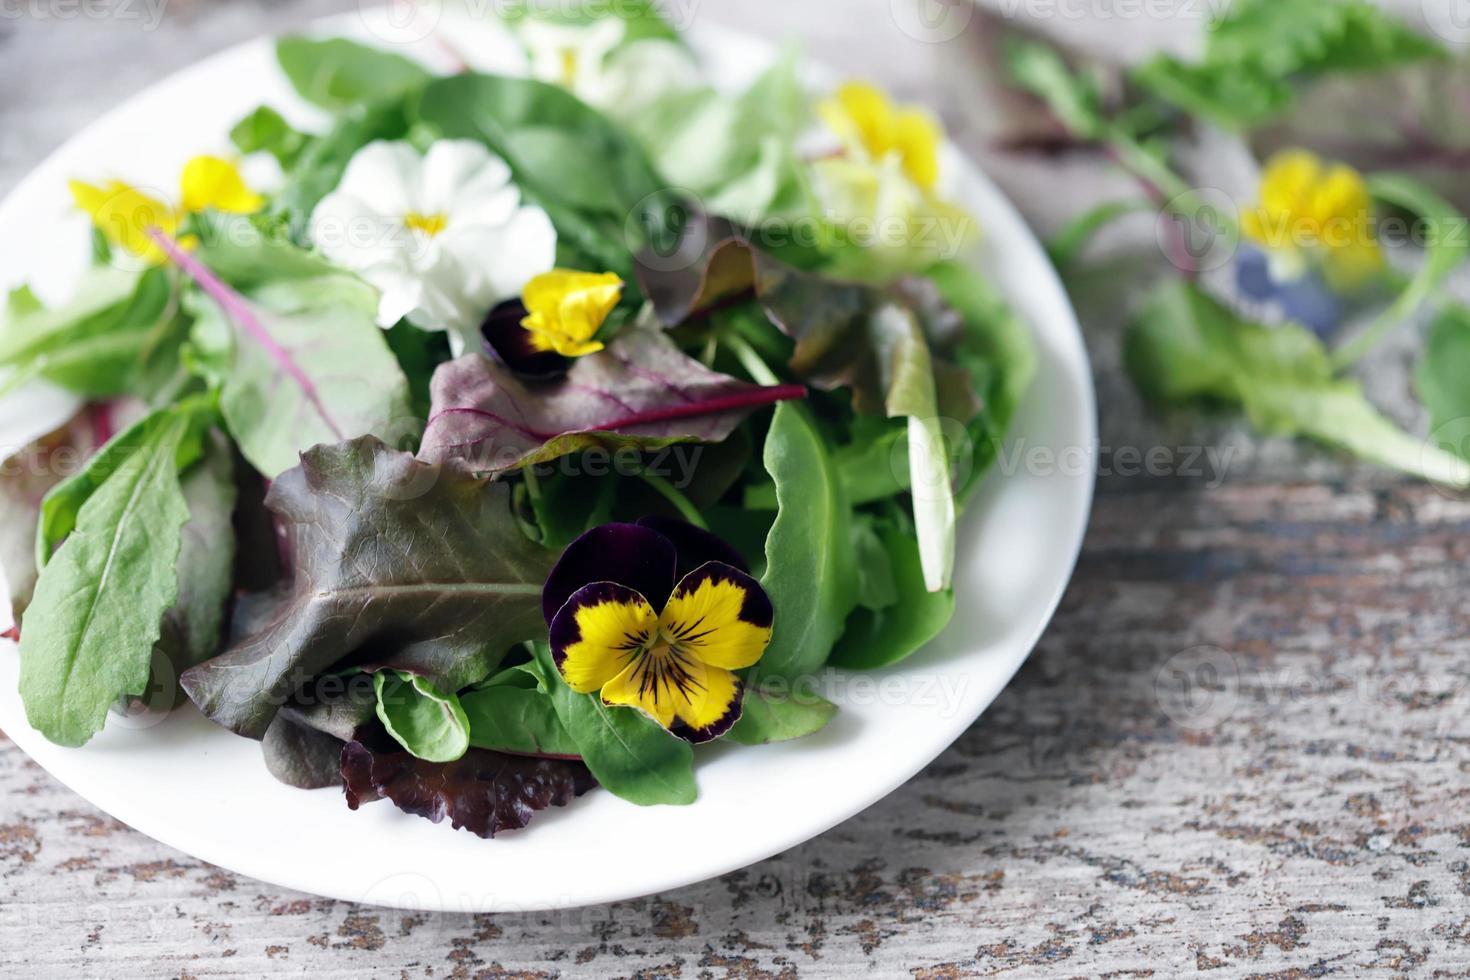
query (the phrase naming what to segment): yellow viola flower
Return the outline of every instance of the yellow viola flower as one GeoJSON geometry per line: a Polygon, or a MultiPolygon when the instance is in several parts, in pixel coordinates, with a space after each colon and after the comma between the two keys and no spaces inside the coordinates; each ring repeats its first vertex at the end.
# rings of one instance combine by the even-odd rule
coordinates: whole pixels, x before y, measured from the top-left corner
{"type": "Polygon", "coordinates": [[[1351,290],[1363,285],[1382,269],[1383,257],[1374,232],[1371,198],[1362,175],[1344,164],[1326,165],[1317,155],[1304,150],[1288,150],[1270,159],[1261,178],[1258,205],[1243,212],[1241,231],[1248,238],[1270,250],[1276,269],[1287,278],[1298,278],[1309,265],[1318,265],[1333,288],[1351,290]]]}
{"type": "Polygon", "coordinates": [[[881,89],[865,82],[849,82],[840,87],[834,96],[817,104],[818,115],[839,137],[850,152],[856,152],[874,162],[895,158],[909,179],[924,192],[934,192],[939,179],[939,148],[943,140],[943,129],[935,118],[921,108],[897,106],[881,89]]]}
{"type": "Polygon", "coordinates": [[[68,183],[75,205],[91,217],[94,224],[111,242],[155,265],[166,263],[167,257],[149,235],[154,228],[173,238],[186,215],[210,209],[237,214],[251,214],[263,207],[264,199],[249,189],[233,163],[220,157],[198,156],[187,162],[181,175],[180,204],[175,205],[155,197],[129,184],[114,179],[98,186],[75,180],[68,183]]]}
{"type": "Polygon", "coordinates": [[[736,672],[757,664],[772,638],[773,606],[760,584],[749,575],[737,553],[719,538],[688,523],[661,518],[646,518],[637,524],[608,524],[592,530],[569,545],[546,582],[542,598],[553,660],[564,683],[581,694],[599,693],[605,705],[634,707],[691,742],[706,742],[727,732],[740,717],[744,683],[736,672]]]}
{"type": "Polygon", "coordinates": [[[624,282],[614,273],[591,273],[556,268],[533,278],[525,287],[522,298],[528,314],[521,324],[530,333],[533,350],[552,351],[567,357],[577,357],[603,350],[604,344],[593,339],[621,298],[624,282]]]}

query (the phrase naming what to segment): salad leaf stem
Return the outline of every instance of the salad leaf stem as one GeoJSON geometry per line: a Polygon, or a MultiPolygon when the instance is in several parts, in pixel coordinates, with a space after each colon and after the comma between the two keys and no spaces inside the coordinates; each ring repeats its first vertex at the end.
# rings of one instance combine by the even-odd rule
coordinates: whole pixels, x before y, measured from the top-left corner
{"type": "Polygon", "coordinates": [[[686,521],[705,530],[710,528],[697,507],[678,489],[661,476],[643,469],[638,475],[644,482],[672,504],[686,521]]]}
{"type": "Polygon", "coordinates": [[[732,333],[721,339],[737,358],[753,380],[764,386],[780,386],[779,379],[745,338],[732,333]]]}

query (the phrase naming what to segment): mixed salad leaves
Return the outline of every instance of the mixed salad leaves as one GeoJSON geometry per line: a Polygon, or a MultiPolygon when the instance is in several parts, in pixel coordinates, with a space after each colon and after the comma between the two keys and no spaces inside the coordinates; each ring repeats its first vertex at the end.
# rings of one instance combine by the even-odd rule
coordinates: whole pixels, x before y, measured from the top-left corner
{"type": "Polygon", "coordinates": [[[1078,216],[1051,242],[1052,255],[1074,286],[1084,280],[1086,246],[1101,229],[1131,214],[1152,213],[1172,270],[1146,292],[1125,338],[1124,362],[1142,394],[1157,406],[1236,409],[1263,434],[1306,438],[1454,489],[1470,488],[1470,400],[1465,393],[1470,351],[1470,310],[1452,284],[1470,252],[1466,173],[1470,163],[1470,115],[1463,97],[1470,74],[1470,59],[1366,0],[1236,0],[1218,12],[1193,58],[1161,53],[1138,65],[1117,65],[1072,55],[1037,39],[1013,36],[1007,52],[1011,80],[1040,101],[1052,125],[1040,141],[1047,149],[1102,153],[1136,180],[1139,197],[1107,201],[1078,216]],[[1422,328],[1413,381],[1428,439],[1387,416],[1370,402],[1355,371],[1370,354],[1384,355],[1385,340],[1414,324],[1422,328]]]}
{"type": "Polygon", "coordinates": [[[72,303],[48,308],[19,288],[0,324],[0,376],[9,408],[57,412],[5,453],[2,523],[36,530],[1,553],[28,720],[54,743],[83,746],[114,713],[155,715],[187,696],[213,722],[262,743],[269,771],[295,787],[343,786],[350,807],[376,800],[489,837],[598,786],[640,806],[694,801],[696,747],[720,739],[751,746],[810,735],[835,715],[813,680],[828,665],[865,670],[899,662],[937,635],[952,616],[955,519],[994,456],[1034,370],[1029,334],[965,259],[974,223],[950,198],[953,178],[938,121],[859,82],[814,99],[789,52],[742,94],[704,83],[695,57],[650,7],[626,3],[579,16],[528,13],[443,33],[460,70],[437,74],[406,56],[340,39],[285,38],[276,48],[281,69],[330,121],[310,132],[263,105],[232,129],[233,153],[191,160],[171,201],[100,174],[77,175],[72,197],[94,222],[94,262],[72,303]],[[524,75],[475,71],[479,41],[520,44],[524,75]],[[266,159],[277,173],[265,182],[243,176],[266,159]]]}

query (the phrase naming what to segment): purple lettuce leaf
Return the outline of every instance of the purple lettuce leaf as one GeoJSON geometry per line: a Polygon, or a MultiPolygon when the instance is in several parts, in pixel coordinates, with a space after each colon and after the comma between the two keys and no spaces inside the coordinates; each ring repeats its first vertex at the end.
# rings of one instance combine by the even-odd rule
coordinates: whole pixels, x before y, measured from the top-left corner
{"type": "Polygon", "coordinates": [[[563,378],[538,382],[521,377],[490,358],[474,353],[439,367],[432,384],[432,414],[419,455],[432,462],[458,461],[477,473],[498,473],[594,447],[652,449],[683,441],[722,442],[759,406],[806,397],[801,385],[758,386],[711,370],[685,354],[661,332],[631,328],[600,352],[578,359],[563,378]]]}
{"type": "Polygon", "coordinates": [[[499,832],[524,828],[537,812],[553,806],[565,806],[598,785],[585,765],[575,761],[514,756],[481,749],[470,749],[461,759],[450,763],[429,763],[404,752],[375,752],[360,741],[347,743],[341,753],[341,775],[349,808],[356,810],[364,803],[386,798],[405,812],[439,823],[448,818],[455,829],[465,829],[482,838],[492,838],[499,832]]]}
{"type": "Polygon", "coordinates": [[[422,462],[368,437],[307,451],[300,465],[274,481],[266,503],[289,529],[293,578],[289,585],[252,604],[236,624],[250,631],[222,654],[187,671],[181,679],[186,692],[209,718],[241,735],[262,739],[278,711],[322,675],[365,664],[408,671],[430,678],[444,690],[457,690],[482,678],[511,646],[545,635],[539,596],[556,555],[525,538],[510,507],[509,487],[422,462]]]}
{"type": "Polygon", "coordinates": [[[952,360],[965,338],[964,323],[928,280],[911,276],[886,287],[831,278],[791,266],[758,249],[746,231],[723,218],[698,213],[690,217],[677,250],[671,255],[645,253],[638,258],[638,280],[664,326],[672,328],[743,297],[754,296],[773,324],[796,343],[788,367],[794,376],[822,390],[851,389],[856,410],[865,414],[894,416],[908,413],[895,407],[894,389],[915,371],[933,374],[941,416],[968,423],[982,408],[968,371],[952,360]]]}

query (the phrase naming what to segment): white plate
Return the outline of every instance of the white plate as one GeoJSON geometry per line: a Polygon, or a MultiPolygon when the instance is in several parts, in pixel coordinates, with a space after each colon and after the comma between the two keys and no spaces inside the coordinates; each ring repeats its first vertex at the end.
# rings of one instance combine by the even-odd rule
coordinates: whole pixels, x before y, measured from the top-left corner
{"type": "MultiPolygon", "coordinates": [[[[958,613],[944,637],[900,666],[874,674],[831,676],[830,694],[842,711],[826,731],[799,742],[759,748],[713,747],[698,756],[699,799],[693,806],[640,808],[595,791],[567,808],[539,814],[527,830],[487,841],[401,813],[388,802],[349,812],[339,791],[302,792],[279,784],[266,772],[258,746],[212,725],[189,707],[146,729],[116,718],[83,750],[56,748],[28,726],[16,690],[18,667],[12,644],[0,649],[0,727],[46,770],[97,807],[167,845],[244,875],[334,898],[407,908],[484,912],[574,907],[664,891],[730,872],[799,844],[863,810],[908,780],[952,743],[990,704],[1028,655],[1054,611],[1073,568],[1091,506],[1096,428],[1091,376],[1076,319],[1052,267],[1015,210],[985,177],[965,163],[959,197],[986,229],[983,270],[1033,327],[1041,359],[1036,381],[1020,412],[1004,471],[992,473],[962,524],[957,574],[958,613]]],[[[172,193],[181,164],[198,151],[225,150],[228,125],[262,101],[282,109],[293,120],[314,121],[275,68],[271,42],[260,40],[226,51],[152,88],[92,126],[51,157],[0,206],[0,275],[37,283],[45,295],[63,293],[87,256],[87,225],[70,211],[67,178],[123,177],[172,193]]],[[[692,39],[718,79],[739,83],[773,56],[766,44],[724,31],[695,29],[692,39]]],[[[363,23],[356,17],[321,24],[323,34],[363,34],[363,23]]]]}

